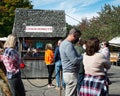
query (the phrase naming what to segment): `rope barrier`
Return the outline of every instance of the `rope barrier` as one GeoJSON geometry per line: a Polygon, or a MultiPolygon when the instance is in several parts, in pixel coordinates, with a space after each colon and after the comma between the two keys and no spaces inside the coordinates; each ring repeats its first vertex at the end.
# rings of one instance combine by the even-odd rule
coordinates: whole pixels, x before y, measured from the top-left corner
{"type": "MultiPolygon", "coordinates": [[[[35,87],[40,88],[44,87],[48,85],[48,83],[42,86],[38,86],[34,84],[28,79],[23,70],[25,69],[23,69],[21,70],[23,74],[25,77],[25,78],[31,85],[35,87]]],[[[52,80],[53,81],[54,80],[56,76],[59,72],[58,70],[57,74],[56,73],[52,80]]],[[[36,69],[37,69],[37,68],[36,67],[36,69]]]]}

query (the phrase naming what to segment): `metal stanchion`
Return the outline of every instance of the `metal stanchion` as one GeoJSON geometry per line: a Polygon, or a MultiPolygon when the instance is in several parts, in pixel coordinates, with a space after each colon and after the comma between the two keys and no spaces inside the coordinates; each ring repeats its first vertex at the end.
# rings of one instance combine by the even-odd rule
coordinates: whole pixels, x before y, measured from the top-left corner
{"type": "Polygon", "coordinates": [[[62,96],[62,87],[61,84],[62,85],[61,81],[62,83],[62,71],[60,71],[60,84],[59,96],[62,96]]]}

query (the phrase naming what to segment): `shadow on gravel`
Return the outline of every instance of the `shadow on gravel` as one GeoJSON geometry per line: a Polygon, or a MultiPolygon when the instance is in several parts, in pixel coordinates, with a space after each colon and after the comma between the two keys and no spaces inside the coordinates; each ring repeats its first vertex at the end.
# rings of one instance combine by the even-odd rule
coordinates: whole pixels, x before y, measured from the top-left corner
{"type": "Polygon", "coordinates": [[[110,80],[113,84],[114,83],[120,82],[120,81],[116,81],[110,80]]]}
{"type": "Polygon", "coordinates": [[[120,94],[110,94],[107,96],[120,96],[120,94]]]}
{"type": "Polygon", "coordinates": [[[108,76],[111,76],[115,74],[116,73],[107,73],[108,76]]]}
{"type": "Polygon", "coordinates": [[[120,76],[113,76],[115,77],[107,76],[110,78],[120,78],[120,76]]]}
{"type": "Polygon", "coordinates": [[[107,76],[110,78],[120,78],[120,77],[119,73],[114,74],[116,73],[107,73],[107,76]]]}

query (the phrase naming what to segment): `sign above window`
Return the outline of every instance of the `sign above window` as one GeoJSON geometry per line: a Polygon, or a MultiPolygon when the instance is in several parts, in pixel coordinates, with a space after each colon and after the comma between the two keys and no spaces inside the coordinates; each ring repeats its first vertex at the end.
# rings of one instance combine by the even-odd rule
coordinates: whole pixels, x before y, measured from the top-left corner
{"type": "Polygon", "coordinates": [[[53,32],[53,27],[51,26],[26,26],[25,32],[44,32],[45,33],[49,32],[53,32]]]}

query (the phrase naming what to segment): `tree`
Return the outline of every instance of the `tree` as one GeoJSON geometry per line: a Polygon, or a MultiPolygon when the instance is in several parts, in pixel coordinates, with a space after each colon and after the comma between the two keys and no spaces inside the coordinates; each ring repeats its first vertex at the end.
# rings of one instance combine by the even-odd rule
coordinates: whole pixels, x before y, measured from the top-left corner
{"type": "Polygon", "coordinates": [[[115,6],[105,5],[101,12],[97,13],[99,14],[99,20],[101,25],[101,29],[99,29],[105,33],[103,33],[104,35],[103,34],[104,38],[106,35],[107,40],[109,40],[113,38],[114,37],[118,36],[119,35],[120,37],[120,32],[119,34],[120,28],[120,23],[119,25],[120,15],[119,17],[120,13],[119,9],[120,11],[120,6],[116,7],[115,6]]]}
{"type": "Polygon", "coordinates": [[[85,39],[87,38],[87,33],[86,35],[87,32],[86,31],[89,26],[89,20],[87,18],[83,18],[80,23],[81,24],[77,26],[80,30],[82,34],[82,36],[81,37],[85,39]]]}
{"type": "Polygon", "coordinates": [[[8,35],[12,33],[13,23],[14,23],[15,11],[16,8],[26,8],[31,9],[33,6],[29,0],[0,0],[0,37],[8,36],[8,35]]]}
{"type": "Polygon", "coordinates": [[[73,26],[68,24],[67,22],[66,25],[66,29],[67,33],[66,36],[67,36],[70,30],[73,26]]]}
{"type": "Polygon", "coordinates": [[[94,17],[88,21],[87,19],[86,21],[84,20],[83,19],[79,26],[81,29],[81,26],[85,26],[83,27],[82,28],[82,32],[84,36],[82,37],[85,39],[87,39],[91,37],[97,37],[102,41],[108,41],[113,38],[117,36],[120,36],[120,22],[119,24],[120,18],[120,6],[116,6],[118,7],[108,5],[104,4],[106,5],[102,8],[101,12],[98,12],[98,17],[94,17]],[[84,23],[87,22],[86,24],[84,23]]]}

